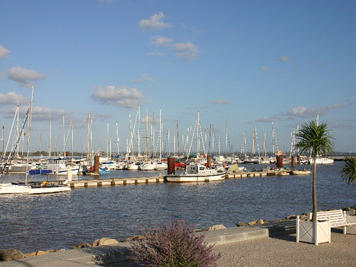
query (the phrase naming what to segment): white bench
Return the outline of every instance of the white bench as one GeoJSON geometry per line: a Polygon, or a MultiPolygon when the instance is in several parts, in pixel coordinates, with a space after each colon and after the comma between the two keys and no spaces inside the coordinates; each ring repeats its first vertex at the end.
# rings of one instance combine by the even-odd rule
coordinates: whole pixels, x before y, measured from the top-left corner
{"type": "MultiPolygon", "coordinates": [[[[329,221],[330,225],[330,228],[343,228],[343,232],[345,235],[347,230],[346,226],[356,225],[356,216],[350,216],[346,214],[347,213],[340,209],[339,210],[319,211],[317,213],[317,220],[321,220],[321,221],[325,220],[329,221]]],[[[312,219],[312,213],[309,213],[309,219],[312,219]]]]}

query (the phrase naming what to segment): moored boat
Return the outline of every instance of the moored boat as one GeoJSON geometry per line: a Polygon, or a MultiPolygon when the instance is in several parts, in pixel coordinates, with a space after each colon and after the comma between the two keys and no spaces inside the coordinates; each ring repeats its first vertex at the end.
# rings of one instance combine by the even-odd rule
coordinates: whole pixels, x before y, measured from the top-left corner
{"type": "Polygon", "coordinates": [[[311,171],[309,170],[295,170],[291,171],[291,174],[294,175],[310,175],[311,173],[311,171]]]}
{"type": "Polygon", "coordinates": [[[191,164],[186,167],[186,171],[181,174],[172,174],[165,176],[166,181],[169,182],[181,183],[190,182],[200,182],[217,181],[224,180],[225,178],[226,172],[218,172],[217,170],[213,169],[209,169],[205,166],[200,164],[191,164]]]}

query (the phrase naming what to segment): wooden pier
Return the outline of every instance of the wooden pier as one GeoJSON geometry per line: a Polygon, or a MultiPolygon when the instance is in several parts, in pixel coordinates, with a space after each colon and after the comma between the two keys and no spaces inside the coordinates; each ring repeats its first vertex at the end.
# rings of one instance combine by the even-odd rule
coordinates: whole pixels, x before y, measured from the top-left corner
{"type": "MultiPolygon", "coordinates": [[[[130,178],[116,178],[104,179],[82,180],[70,181],[70,187],[74,189],[79,188],[85,188],[111,186],[122,186],[129,185],[146,184],[165,183],[164,174],[159,176],[150,177],[130,178]]],[[[226,179],[234,179],[253,178],[266,177],[272,174],[265,172],[244,172],[242,173],[234,173],[226,174],[226,179]]]]}
{"type": "Polygon", "coordinates": [[[71,181],[70,183],[70,187],[74,189],[75,188],[82,188],[97,187],[112,186],[116,186],[133,185],[138,184],[159,183],[163,183],[164,181],[164,177],[162,176],[157,176],[153,177],[149,177],[131,178],[118,178],[104,179],[82,180],[71,181]]]}
{"type": "Polygon", "coordinates": [[[266,172],[244,172],[240,173],[230,173],[226,174],[226,179],[236,179],[251,178],[255,178],[268,176],[270,175],[266,172]]]}

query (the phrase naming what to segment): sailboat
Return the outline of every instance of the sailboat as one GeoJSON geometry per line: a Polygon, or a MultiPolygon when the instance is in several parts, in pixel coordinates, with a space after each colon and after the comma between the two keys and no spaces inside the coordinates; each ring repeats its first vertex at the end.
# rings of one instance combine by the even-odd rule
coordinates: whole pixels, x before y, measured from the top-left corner
{"type": "MultiPolygon", "coordinates": [[[[32,85],[32,94],[31,99],[30,106],[27,111],[25,119],[22,127],[21,132],[18,136],[18,141],[27,122],[28,127],[27,146],[26,172],[25,181],[24,183],[4,183],[0,184],[0,194],[42,194],[57,193],[62,192],[69,191],[72,189],[68,185],[68,183],[71,179],[71,173],[69,170],[68,180],[61,184],[50,183],[46,181],[42,182],[28,182],[28,178],[29,168],[28,170],[29,164],[29,145],[30,141],[31,119],[32,107],[34,92],[34,88],[32,85]]],[[[16,148],[16,143],[15,148],[16,148]]]]}

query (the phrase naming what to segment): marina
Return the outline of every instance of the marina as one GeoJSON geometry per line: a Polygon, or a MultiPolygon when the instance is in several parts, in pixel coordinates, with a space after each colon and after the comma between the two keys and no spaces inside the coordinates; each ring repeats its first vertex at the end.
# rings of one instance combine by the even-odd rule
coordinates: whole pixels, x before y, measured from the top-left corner
{"type": "MultiPolygon", "coordinates": [[[[0,196],[0,222],[3,226],[0,230],[1,249],[8,248],[15,248],[28,252],[36,250],[68,248],[82,242],[89,242],[105,236],[123,240],[129,236],[139,234],[142,228],[166,223],[174,219],[183,219],[200,229],[221,223],[228,227],[233,227],[237,221],[251,221],[261,218],[265,220],[274,220],[293,214],[300,214],[311,210],[310,200],[304,196],[310,195],[311,175],[303,176],[259,176],[249,179],[226,179],[222,181],[197,183],[186,183],[182,184],[159,182],[152,180],[152,183],[134,183],[139,172],[125,171],[117,171],[111,174],[113,178],[124,179],[131,182],[117,186],[105,186],[97,187],[97,183],[91,187],[77,187],[84,189],[72,190],[68,192],[38,196],[34,195],[24,195],[0,196]]],[[[340,172],[344,162],[336,162],[332,165],[319,166],[318,192],[320,209],[348,207],[354,205],[356,200],[353,187],[344,183],[340,177],[340,172]]],[[[247,170],[259,167],[255,165],[247,165],[247,170]]],[[[14,175],[7,175],[6,179],[14,179],[14,175]]],[[[99,180],[105,180],[105,174],[99,180]]],[[[154,172],[152,177],[158,177],[154,172]]]]}

